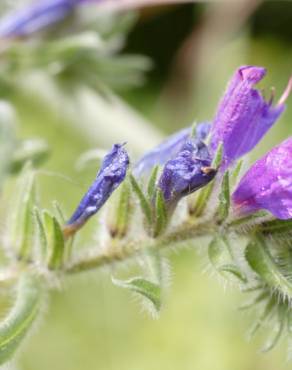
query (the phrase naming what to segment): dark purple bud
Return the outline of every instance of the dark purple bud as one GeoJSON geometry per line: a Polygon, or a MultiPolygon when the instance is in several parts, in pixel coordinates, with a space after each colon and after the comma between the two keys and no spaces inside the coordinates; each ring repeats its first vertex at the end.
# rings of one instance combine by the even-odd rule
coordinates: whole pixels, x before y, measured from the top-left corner
{"type": "Polygon", "coordinates": [[[265,76],[266,72],[264,68],[252,66],[243,66],[236,71],[230,82],[217,110],[211,131],[211,150],[214,154],[220,143],[223,143],[223,166],[225,168],[235,160],[252,150],[272,126],[279,117],[285,108],[284,103],[292,87],[292,80],[290,80],[287,88],[279,102],[274,106],[272,106],[273,95],[270,100],[266,101],[260,92],[253,87],[265,76]]]}
{"type": "Polygon", "coordinates": [[[24,37],[44,29],[49,26],[57,22],[62,20],[73,11],[74,7],[87,0],[35,0],[32,4],[27,6],[22,9],[12,12],[3,18],[0,22],[0,38],[11,38],[24,37]]]}
{"type": "Polygon", "coordinates": [[[74,234],[77,230],[83,226],[85,222],[101,208],[113,192],[121,183],[125,178],[129,162],[129,158],[127,153],[121,144],[115,144],[112,149],[104,158],[100,169],[95,180],[81,201],[77,208],[64,228],[64,234],[67,236],[74,234]]]}
{"type": "Polygon", "coordinates": [[[241,180],[237,188],[232,196],[233,206],[237,214],[243,215],[255,212],[263,209],[272,213],[276,218],[283,219],[287,219],[292,218],[292,138],[289,138],[273,149],[255,163],[247,172],[241,180]]]}
{"type": "Polygon", "coordinates": [[[207,147],[200,139],[189,139],[183,146],[176,156],[165,164],[161,177],[160,177],[158,186],[162,191],[166,202],[170,204],[175,204],[180,198],[189,194],[208,184],[214,177],[216,173],[215,169],[211,168],[211,164],[212,160],[207,147]]]}
{"type": "MultiPolygon", "coordinates": [[[[164,165],[167,161],[175,156],[180,150],[190,136],[192,132],[192,128],[188,127],[177,132],[170,136],[160,144],[156,147],[145,154],[135,165],[133,170],[133,174],[138,177],[148,172],[156,165],[164,165]]],[[[208,134],[211,126],[208,122],[204,122],[197,125],[196,130],[196,137],[202,140],[204,140],[208,134]]]]}

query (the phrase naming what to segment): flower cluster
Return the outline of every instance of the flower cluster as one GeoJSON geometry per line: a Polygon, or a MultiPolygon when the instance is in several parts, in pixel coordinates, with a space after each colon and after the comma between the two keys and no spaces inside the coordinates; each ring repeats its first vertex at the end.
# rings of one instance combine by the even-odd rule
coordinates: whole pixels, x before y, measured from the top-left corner
{"type": "MultiPolygon", "coordinates": [[[[287,88],[277,104],[273,105],[271,99],[267,102],[254,85],[262,79],[266,72],[264,68],[251,66],[243,66],[236,71],[229,84],[212,122],[204,122],[197,125],[195,131],[190,127],[186,128],[171,136],[155,148],[144,155],[133,167],[132,171],[134,176],[138,181],[148,175],[151,170],[157,165],[161,166],[161,172],[154,185],[162,194],[166,210],[171,213],[180,199],[196,191],[210,183],[216,176],[220,179],[228,168],[234,165],[236,160],[252,150],[285,109],[284,103],[289,94],[292,87],[292,78],[289,82],[287,88]],[[214,159],[216,152],[221,145],[223,150],[221,163],[218,168],[214,168],[214,159]]],[[[267,154],[253,165],[242,179],[232,195],[231,199],[235,215],[246,215],[263,209],[269,211],[276,217],[280,219],[292,218],[292,139],[288,139],[267,154]]],[[[98,211],[112,193],[125,178],[129,162],[127,154],[122,145],[115,145],[113,149],[105,158],[95,181],[86,194],[75,212],[64,229],[66,235],[71,235],[78,229],[94,214],[98,211]]],[[[155,203],[155,195],[152,202],[155,203]]]]}

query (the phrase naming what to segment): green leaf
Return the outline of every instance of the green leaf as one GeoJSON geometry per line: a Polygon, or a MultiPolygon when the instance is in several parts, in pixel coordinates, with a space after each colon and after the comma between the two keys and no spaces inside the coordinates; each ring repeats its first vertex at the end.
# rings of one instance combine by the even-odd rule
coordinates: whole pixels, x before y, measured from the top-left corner
{"type": "MultiPolygon", "coordinates": [[[[200,217],[203,213],[205,209],[213,191],[214,187],[214,181],[212,181],[207,185],[200,191],[198,196],[193,207],[191,207],[190,211],[192,215],[196,217],[200,217]]],[[[222,160],[223,152],[223,147],[221,144],[218,148],[213,161],[212,163],[212,167],[217,168],[218,168],[222,160]]]]}
{"type": "Polygon", "coordinates": [[[233,275],[243,283],[247,283],[247,279],[243,272],[241,272],[239,268],[236,265],[232,264],[227,264],[219,267],[218,270],[220,272],[226,272],[232,275],[233,275]]]}
{"type": "Polygon", "coordinates": [[[36,276],[25,274],[20,280],[18,284],[15,303],[11,310],[1,323],[0,326],[0,364],[4,363],[10,359],[21,343],[38,315],[40,308],[42,288],[40,282],[36,276]]]}
{"type": "Polygon", "coordinates": [[[168,216],[164,198],[162,191],[159,189],[156,194],[155,205],[155,214],[156,218],[155,221],[155,225],[154,236],[156,237],[162,233],[165,229],[167,226],[168,220],[168,216]]]}
{"type": "Polygon", "coordinates": [[[273,258],[268,248],[266,240],[260,235],[256,235],[253,241],[249,243],[246,249],[245,254],[246,259],[253,271],[255,271],[261,279],[265,281],[270,287],[276,289],[281,292],[285,296],[292,298],[292,284],[283,274],[280,267],[273,258]]]}
{"type": "Polygon", "coordinates": [[[14,128],[15,124],[15,114],[13,109],[11,105],[4,101],[0,100],[0,159],[1,157],[0,166],[0,184],[1,186],[9,170],[14,150],[15,150],[15,132],[14,128]]]}
{"type": "Polygon", "coordinates": [[[249,338],[251,339],[253,337],[263,324],[269,317],[272,313],[277,304],[276,300],[274,296],[272,296],[268,301],[259,317],[258,318],[256,322],[253,326],[249,332],[249,338]]]}
{"type": "Polygon", "coordinates": [[[14,174],[19,172],[22,168],[26,162],[31,162],[34,167],[41,165],[48,157],[49,153],[49,148],[47,144],[44,140],[38,139],[32,140],[26,140],[21,142],[19,147],[15,150],[13,155],[12,160],[10,167],[10,172],[14,174]]]}
{"type": "Polygon", "coordinates": [[[149,202],[152,202],[155,197],[156,188],[156,184],[159,167],[160,166],[155,166],[153,169],[148,183],[147,192],[149,200],[149,202]]]}
{"type": "Polygon", "coordinates": [[[136,277],[131,279],[123,281],[118,279],[112,278],[113,283],[117,286],[124,288],[136,293],[145,298],[149,302],[151,303],[157,314],[160,310],[161,306],[161,289],[159,285],[141,277],[136,277]]]}
{"type": "Polygon", "coordinates": [[[149,280],[159,284],[162,290],[166,287],[169,281],[169,265],[166,259],[161,255],[160,251],[154,249],[150,249],[145,251],[145,253],[142,257],[144,270],[146,275],[149,280]]]}
{"type": "Polygon", "coordinates": [[[113,211],[110,217],[110,233],[113,238],[122,238],[126,235],[131,222],[132,207],[131,196],[131,188],[127,177],[118,190],[116,194],[117,198],[118,198],[113,211]]]}
{"type": "Polygon", "coordinates": [[[230,180],[232,181],[230,181],[232,185],[235,185],[237,182],[238,177],[240,173],[243,163],[243,160],[240,160],[237,164],[231,175],[231,179],[230,180]]]}
{"type": "Polygon", "coordinates": [[[40,211],[36,206],[34,209],[35,220],[36,220],[34,233],[35,231],[35,236],[34,240],[35,248],[36,253],[39,258],[41,262],[45,262],[48,251],[48,244],[45,227],[44,224],[40,211]]]}
{"type": "Polygon", "coordinates": [[[52,216],[49,212],[45,211],[44,210],[43,214],[46,237],[48,245],[47,265],[49,269],[58,269],[62,266],[64,258],[64,253],[65,245],[64,238],[61,226],[57,220],[56,217],[52,216]]]}
{"type": "Polygon", "coordinates": [[[32,247],[33,247],[34,220],[33,209],[36,203],[35,180],[35,174],[29,163],[23,170],[18,180],[13,192],[14,198],[10,206],[10,216],[8,224],[8,236],[10,247],[15,249],[18,257],[22,259],[29,259],[32,247]]]}
{"type": "Polygon", "coordinates": [[[234,262],[231,249],[230,249],[228,241],[222,236],[218,235],[210,242],[208,249],[208,253],[209,259],[214,268],[224,277],[229,278],[231,274],[243,283],[247,283],[247,279],[244,273],[240,269],[234,262]]]}
{"type": "Polygon", "coordinates": [[[135,176],[130,175],[130,180],[133,190],[135,193],[139,200],[140,206],[143,213],[147,222],[148,226],[151,226],[152,222],[152,212],[150,203],[148,201],[144,195],[144,194],[138,183],[134,177],[135,176]]]}
{"type": "MultiPolygon", "coordinates": [[[[285,324],[285,319],[281,317],[279,317],[278,327],[276,328],[274,336],[270,337],[264,346],[261,350],[263,352],[267,352],[271,350],[276,346],[280,339],[282,335],[285,324]]],[[[281,310],[281,307],[278,309],[281,310]]]]}
{"type": "Polygon", "coordinates": [[[54,212],[57,219],[60,224],[65,224],[66,222],[66,218],[62,209],[58,201],[54,200],[56,201],[53,201],[53,207],[55,212],[54,212]]]}
{"type": "Polygon", "coordinates": [[[229,175],[229,171],[225,172],[225,173],[223,177],[220,194],[219,195],[219,206],[217,211],[216,218],[218,223],[222,223],[228,216],[229,215],[230,201],[230,194],[229,175]]]}
{"type": "Polygon", "coordinates": [[[275,220],[265,222],[258,226],[259,230],[263,233],[268,234],[272,234],[273,236],[277,235],[284,236],[282,235],[292,233],[292,219],[286,220],[279,220],[277,219],[275,220]]]}

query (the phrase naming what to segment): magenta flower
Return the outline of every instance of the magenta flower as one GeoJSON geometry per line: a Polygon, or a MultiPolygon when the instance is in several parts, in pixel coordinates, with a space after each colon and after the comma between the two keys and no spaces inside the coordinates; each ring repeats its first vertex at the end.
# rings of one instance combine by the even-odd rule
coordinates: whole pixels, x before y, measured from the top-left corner
{"type": "Polygon", "coordinates": [[[217,171],[210,166],[212,161],[207,147],[200,139],[189,139],[183,146],[174,158],[169,160],[165,165],[159,181],[158,186],[162,191],[166,203],[171,204],[175,204],[184,196],[188,195],[206,185],[213,179],[217,171]]]}
{"type": "Polygon", "coordinates": [[[104,204],[113,192],[121,183],[125,178],[129,162],[129,158],[127,153],[121,144],[115,144],[110,152],[104,158],[100,169],[95,180],[80,202],[77,208],[64,228],[64,234],[68,236],[75,233],[78,229],[82,227],[87,220],[96,213],[104,204]]]}
{"type": "Polygon", "coordinates": [[[233,204],[236,212],[241,215],[252,213],[263,209],[272,213],[276,218],[283,219],[287,219],[292,218],[292,138],[290,138],[274,148],[252,166],[243,177],[240,182],[232,197],[233,204]]]}
{"type": "Polygon", "coordinates": [[[220,143],[223,143],[224,156],[223,159],[223,168],[225,168],[237,159],[252,150],[281,115],[285,108],[284,103],[292,87],[292,79],[290,80],[287,88],[279,102],[273,107],[272,100],[266,101],[260,92],[253,87],[261,80],[262,80],[266,73],[265,69],[261,67],[251,66],[243,66],[236,71],[230,82],[217,110],[211,131],[211,150],[213,154],[220,143]]]}

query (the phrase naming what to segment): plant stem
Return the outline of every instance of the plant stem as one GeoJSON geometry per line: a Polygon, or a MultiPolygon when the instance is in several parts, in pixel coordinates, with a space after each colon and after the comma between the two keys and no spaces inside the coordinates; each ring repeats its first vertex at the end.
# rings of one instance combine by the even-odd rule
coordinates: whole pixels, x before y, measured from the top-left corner
{"type": "Polygon", "coordinates": [[[210,235],[214,230],[212,224],[206,222],[204,223],[195,225],[193,224],[187,224],[178,228],[174,231],[168,234],[155,239],[149,239],[141,241],[130,242],[121,246],[120,248],[108,248],[106,253],[98,254],[94,256],[87,256],[86,258],[80,259],[68,265],[65,269],[65,273],[71,274],[90,270],[108,265],[114,262],[123,261],[130,258],[147,249],[160,249],[173,248],[178,244],[190,241],[199,237],[210,235]]]}

